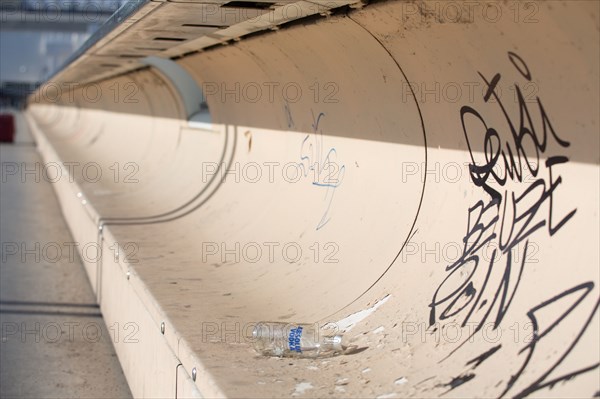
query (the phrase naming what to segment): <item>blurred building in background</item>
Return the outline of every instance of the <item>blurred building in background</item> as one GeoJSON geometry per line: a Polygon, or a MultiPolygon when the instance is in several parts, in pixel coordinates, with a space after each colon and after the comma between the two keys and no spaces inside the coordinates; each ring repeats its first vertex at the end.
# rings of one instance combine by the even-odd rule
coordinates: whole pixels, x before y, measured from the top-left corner
{"type": "Polygon", "coordinates": [[[63,66],[78,48],[117,10],[128,0],[1,0],[0,5],[0,106],[18,106],[28,94],[32,92],[41,83],[48,79],[63,66]]]}

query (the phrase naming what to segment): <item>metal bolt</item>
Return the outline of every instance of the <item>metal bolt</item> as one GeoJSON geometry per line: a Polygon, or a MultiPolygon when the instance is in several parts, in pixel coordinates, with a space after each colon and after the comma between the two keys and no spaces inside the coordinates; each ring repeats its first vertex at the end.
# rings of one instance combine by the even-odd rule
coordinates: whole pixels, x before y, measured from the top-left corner
{"type": "Polygon", "coordinates": [[[161,322],[161,328],[160,326],[161,332],[164,336],[165,330],[165,323],[163,322],[161,322]]]}
{"type": "Polygon", "coordinates": [[[192,370],[192,377],[193,381],[196,381],[197,374],[197,370],[195,366],[192,370]]]}

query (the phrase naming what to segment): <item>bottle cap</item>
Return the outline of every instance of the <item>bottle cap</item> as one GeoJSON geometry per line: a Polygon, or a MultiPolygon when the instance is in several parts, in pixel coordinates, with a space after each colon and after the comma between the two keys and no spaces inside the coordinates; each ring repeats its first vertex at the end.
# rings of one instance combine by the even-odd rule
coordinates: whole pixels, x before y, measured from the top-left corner
{"type": "Polygon", "coordinates": [[[337,336],[333,336],[331,339],[332,346],[335,351],[341,351],[343,350],[342,343],[342,336],[340,335],[335,335],[337,336]]]}
{"type": "Polygon", "coordinates": [[[269,326],[265,323],[257,323],[254,328],[252,334],[253,339],[268,338],[269,336],[269,326]]]}

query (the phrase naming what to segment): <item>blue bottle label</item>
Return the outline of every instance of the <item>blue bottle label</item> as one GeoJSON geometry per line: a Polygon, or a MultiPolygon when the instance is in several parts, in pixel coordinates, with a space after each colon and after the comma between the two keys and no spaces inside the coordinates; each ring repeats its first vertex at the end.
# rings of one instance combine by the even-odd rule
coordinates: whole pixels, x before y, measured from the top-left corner
{"type": "Polygon", "coordinates": [[[301,353],[302,352],[300,343],[303,329],[300,325],[298,327],[291,329],[288,338],[288,345],[290,350],[293,351],[301,353]]]}

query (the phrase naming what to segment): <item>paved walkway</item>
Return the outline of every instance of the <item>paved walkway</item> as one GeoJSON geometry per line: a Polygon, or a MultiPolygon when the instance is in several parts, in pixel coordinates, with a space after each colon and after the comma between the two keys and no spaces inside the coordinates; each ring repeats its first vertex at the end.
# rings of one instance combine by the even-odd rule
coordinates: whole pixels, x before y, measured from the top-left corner
{"type": "Polygon", "coordinates": [[[132,397],[112,344],[113,332],[106,328],[80,260],[72,248],[73,239],[64,221],[52,185],[34,172],[22,176],[22,170],[42,170],[43,165],[22,118],[18,115],[16,144],[0,144],[1,175],[0,180],[0,319],[1,331],[0,354],[0,397],[5,398],[62,398],[73,397],[113,398],[132,397]]]}

